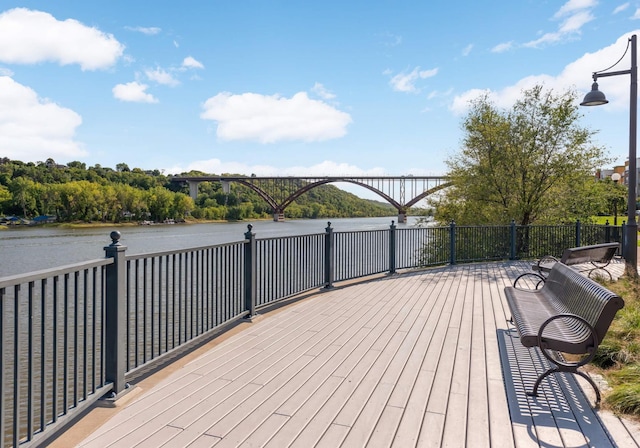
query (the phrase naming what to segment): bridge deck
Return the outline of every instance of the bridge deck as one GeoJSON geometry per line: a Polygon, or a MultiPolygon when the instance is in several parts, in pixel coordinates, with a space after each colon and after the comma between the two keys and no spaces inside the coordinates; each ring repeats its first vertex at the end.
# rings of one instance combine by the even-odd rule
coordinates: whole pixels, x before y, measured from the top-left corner
{"type": "MultiPolygon", "coordinates": [[[[224,447],[247,446],[258,447],[316,446],[337,447],[439,447],[615,446],[639,446],[629,425],[603,412],[594,412],[572,375],[559,375],[544,384],[539,399],[525,396],[545,362],[537,350],[523,349],[510,327],[502,288],[530,266],[526,263],[488,263],[441,268],[372,280],[318,294],[262,317],[141,393],[103,425],[79,443],[83,447],[224,447]]],[[[57,444],[70,443],[62,437],[57,444]]]]}

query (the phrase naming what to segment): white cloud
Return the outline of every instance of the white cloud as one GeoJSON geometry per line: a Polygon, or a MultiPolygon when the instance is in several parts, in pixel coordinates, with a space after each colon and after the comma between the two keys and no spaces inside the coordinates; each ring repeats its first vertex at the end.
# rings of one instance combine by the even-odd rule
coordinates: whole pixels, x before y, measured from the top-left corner
{"type": "Polygon", "coordinates": [[[4,76],[13,77],[14,73],[13,71],[7,68],[1,67],[0,68],[0,76],[4,76]]]}
{"type": "Polygon", "coordinates": [[[562,6],[553,16],[557,19],[569,15],[569,16],[573,14],[577,11],[581,11],[585,9],[594,8],[597,4],[597,0],[570,0],[562,6]]]}
{"type": "Polygon", "coordinates": [[[627,9],[630,5],[629,1],[615,8],[612,14],[617,14],[627,9]]]}
{"type": "Polygon", "coordinates": [[[269,96],[253,93],[234,95],[225,91],[207,100],[203,106],[202,119],[217,121],[217,136],[223,140],[248,140],[269,143],[289,140],[320,141],[343,137],[347,131],[347,127],[352,121],[351,116],[321,101],[310,99],[305,92],[299,92],[289,99],[276,95],[269,96]]]}
{"type": "Polygon", "coordinates": [[[16,8],[3,12],[0,16],[0,61],[7,63],[32,64],[48,61],[56,62],[61,65],[78,64],[82,70],[104,69],[113,66],[123,53],[125,47],[117,41],[113,35],[105,33],[95,28],[89,27],[71,18],[61,22],[48,13],[21,8],[16,8]]]}
{"type": "Polygon", "coordinates": [[[171,86],[176,86],[180,84],[178,80],[174,78],[172,74],[158,67],[154,70],[149,69],[145,70],[145,74],[149,80],[153,81],[159,84],[171,86]]]}
{"type": "Polygon", "coordinates": [[[194,58],[190,56],[188,56],[183,60],[182,67],[185,68],[204,69],[204,65],[202,63],[198,61],[194,58]]]}
{"type": "Polygon", "coordinates": [[[636,19],[640,19],[640,8],[636,9],[636,10],[634,14],[631,18],[631,19],[636,20],[636,19]]]}
{"type": "Polygon", "coordinates": [[[29,87],[20,84],[7,76],[0,76],[0,156],[25,161],[42,161],[48,158],[71,160],[87,154],[80,143],[74,140],[75,129],[82,124],[82,117],[72,110],[58,105],[38,97],[37,93],[29,87]]]}
{"type": "Polygon", "coordinates": [[[307,176],[311,177],[332,176],[380,176],[386,174],[384,168],[378,167],[366,170],[351,164],[336,162],[327,160],[311,166],[301,166],[279,167],[268,165],[250,165],[238,162],[224,162],[219,159],[215,158],[213,159],[196,161],[184,166],[175,166],[165,169],[166,174],[178,174],[195,170],[201,171],[210,174],[215,174],[230,173],[244,175],[249,175],[254,174],[258,176],[307,176]]]}
{"type": "MultiPolygon", "coordinates": [[[[472,89],[455,96],[450,106],[451,111],[457,114],[464,114],[468,109],[469,101],[487,92],[491,100],[499,107],[507,108],[514,104],[516,100],[521,98],[522,91],[539,84],[558,92],[564,91],[568,89],[576,89],[586,94],[591,88],[592,79],[591,74],[595,71],[607,68],[607,61],[616,62],[622,55],[627,47],[629,35],[640,33],[639,29],[623,35],[614,43],[593,53],[587,53],[575,61],[568,64],[561,73],[555,76],[546,74],[542,74],[525,77],[518,81],[514,85],[506,87],[499,91],[472,89]]],[[[610,110],[628,107],[629,86],[628,82],[607,81],[603,78],[598,81],[602,86],[606,82],[606,93],[610,110]]],[[[629,65],[628,54],[619,69],[627,69],[629,65]]]]}
{"type": "Polygon", "coordinates": [[[550,44],[573,38],[580,33],[583,26],[596,18],[591,13],[591,9],[597,5],[597,0],[569,0],[553,15],[553,20],[563,20],[558,27],[557,31],[546,33],[536,40],[530,41],[524,44],[523,47],[538,48],[550,44]]]}
{"type": "Polygon", "coordinates": [[[467,56],[470,54],[474,46],[473,44],[469,44],[463,49],[462,54],[462,55],[466,57],[467,56]]]}
{"type": "Polygon", "coordinates": [[[161,28],[157,27],[144,27],[140,26],[132,27],[127,26],[126,29],[132,31],[139,32],[148,35],[156,35],[160,33],[161,32],[161,28]]]}
{"type": "Polygon", "coordinates": [[[448,97],[452,95],[454,91],[453,88],[451,88],[445,91],[440,91],[436,90],[432,91],[427,95],[427,99],[431,100],[439,98],[443,98],[448,97]]]}
{"type": "Polygon", "coordinates": [[[512,49],[514,45],[513,41],[509,41],[511,42],[507,42],[499,44],[495,46],[491,49],[491,52],[498,53],[502,53],[508,51],[512,49]]]}
{"type": "Polygon", "coordinates": [[[420,79],[424,79],[435,76],[438,72],[438,68],[421,71],[420,67],[416,67],[410,72],[402,72],[392,77],[390,84],[395,91],[412,93],[416,93],[420,91],[415,84],[420,79]]]}
{"type": "Polygon", "coordinates": [[[122,101],[129,102],[156,103],[159,101],[154,96],[146,92],[148,85],[143,84],[136,82],[128,82],[130,83],[116,85],[112,90],[114,97],[122,101]]]}
{"type": "Polygon", "coordinates": [[[316,94],[321,98],[325,100],[331,100],[336,98],[336,95],[331,92],[327,89],[325,87],[323,84],[316,82],[312,88],[311,91],[316,94]]]}
{"type": "Polygon", "coordinates": [[[593,20],[594,16],[588,11],[581,11],[572,15],[565,20],[560,27],[559,31],[562,35],[579,32],[582,27],[587,23],[593,20]]]}

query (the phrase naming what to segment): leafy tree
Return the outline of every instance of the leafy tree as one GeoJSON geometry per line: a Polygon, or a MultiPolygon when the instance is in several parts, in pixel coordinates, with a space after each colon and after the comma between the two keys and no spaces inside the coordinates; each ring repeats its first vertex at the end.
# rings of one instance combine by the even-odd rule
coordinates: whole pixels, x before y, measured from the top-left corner
{"type": "Polygon", "coordinates": [[[12,197],[12,195],[8,187],[3,186],[5,185],[0,184],[0,210],[4,209],[5,208],[10,205],[12,197]]]}
{"type": "Polygon", "coordinates": [[[24,217],[33,216],[37,214],[36,203],[36,183],[28,178],[20,176],[12,180],[9,186],[9,189],[13,197],[13,204],[21,210],[24,217]]]}
{"type": "Polygon", "coordinates": [[[593,145],[590,140],[594,132],[580,126],[575,92],[569,91],[559,94],[536,86],[523,92],[523,97],[509,110],[499,110],[485,95],[472,102],[470,110],[463,122],[464,139],[461,151],[447,160],[452,186],[444,191],[434,203],[436,220],[443,222],[454,220],[460,224],[504,224],[513,220],[522,225],[588,218],[598,209],[593,193],[594,171],[606,162],[603,148],[593,145]]]}

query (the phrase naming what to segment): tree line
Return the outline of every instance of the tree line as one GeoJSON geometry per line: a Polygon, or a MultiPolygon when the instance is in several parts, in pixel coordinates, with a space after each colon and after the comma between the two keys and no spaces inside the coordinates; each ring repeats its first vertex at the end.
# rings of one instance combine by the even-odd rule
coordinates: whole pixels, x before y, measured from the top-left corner
{"type": "MultiPolygon", "coordinates": [[[[229,192],[224,192],[219,182],[204,182],[200,184],[198,196],[195,201],[188,195],[188,186],[171,183],[171,177],[158,170],[145,171],[139,168],[130,169],[126,163],[118,163],[114,169],[97,165],[87,167],[85,163],[74,161],[62,166],[51,159],[34,163],[0,158],[0,216],[20,216],[28,219],[43,215],[54,216],[58,222],[120,222],[149,220],[159,222],[170,219],[235,220],[270,218],[274,212],[264,200],[252,190],[240,184],[231,183],[229,192]]],[[[323,218],[388,216],[396,212],[390,205],[374,201],[365,200],[330,185],[324,185],[314,189],[299,198],[284,211],[289,218],[323,218]]],[[[196,175],[201,176],[209,174],[193,171],[180,176],[196,175]]]]}

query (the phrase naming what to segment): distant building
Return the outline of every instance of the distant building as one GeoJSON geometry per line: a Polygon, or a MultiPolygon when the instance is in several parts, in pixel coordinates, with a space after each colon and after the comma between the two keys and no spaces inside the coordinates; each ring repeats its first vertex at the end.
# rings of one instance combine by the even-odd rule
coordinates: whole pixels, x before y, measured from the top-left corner
{"type": "Polygon", "coordinates": [[[596,172],[596,179],[601,180],[610,179],[615,172],[621,177],[617,182],[624,185],[628,185],[628,162],[625,162],[625,165],[619,165],[609,169],[601,169],[596,172]]]}

